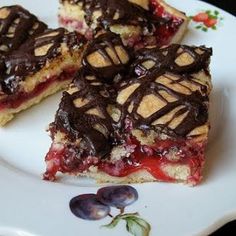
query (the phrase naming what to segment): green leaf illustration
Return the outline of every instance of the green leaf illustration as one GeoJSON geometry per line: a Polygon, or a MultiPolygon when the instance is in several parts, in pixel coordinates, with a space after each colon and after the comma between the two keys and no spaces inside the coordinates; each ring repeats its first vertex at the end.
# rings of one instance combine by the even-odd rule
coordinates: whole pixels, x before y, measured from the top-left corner
{"type": "Polygon", "coordinates": [[[209,15],[209,18],[214,19],[218,19],[218,17],[214,15],[209,15]]]}
{"type": "Polygon", "coordinates": [[[151,229],[151,228],[150,224],[140,217],[138,213],[131,213],[129,214],[121,214],[115,217],[110,224],[103,226],[104,227],[111,229],[116,227],[120,221],[120,220],[124,220],[126,223],[126,230],[134,236],[149,236],[151,229]]]}
{"type": "Polygon", "coordinates": [[[202,27],[202,25],[199,25],[194,28],[198,29],[201,29],[202,27]]]}
{"type": "Polygon", "coordinates": [[[149,235],[151,228],[151,227],[148,222],[147,222],[143,219],[139,217],[135,216],[132,217],[128,218],[127,217],[126,222],[127,226],[126,224],[127,231],[131,233],[132,235],[137,236],[149,236],[149,235]]]}

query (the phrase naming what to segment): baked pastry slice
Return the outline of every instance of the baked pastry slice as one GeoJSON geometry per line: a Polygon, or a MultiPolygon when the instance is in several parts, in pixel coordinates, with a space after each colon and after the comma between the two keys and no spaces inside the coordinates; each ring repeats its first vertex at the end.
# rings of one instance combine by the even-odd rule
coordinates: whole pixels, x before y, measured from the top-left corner
{"type": "Polygon", "coordinates": [[[115,132],[115,124],[110,113],[115,108],[117,91],[115,87],[119,84],[121,79],[127,71],[126,70],[130,63],[131,57],[129,50],[124,46],[120,38],[113,33],[109,32],[98,36],[95,40],[88,44],[82,59],[82,67],[77,73],[68,90],[64,92],[60,105],[55,117],[55,121],[49,125],[49,130],[53,142],[49,151],[46,157],[47,169],[44,175],[44,179],[51,180],[55,180],[57,171],[72,174],[81,174],[89,168],[93,163],[97,164],[100,156],[108,155],[112,147],[112,137],[115,132]],[[88,156],[92,160],[86,165],[81,164],[81,159],[87,161],[88,156]],[[77,154],[82,157],[76,160],[77,154]]]}
{"type": "Polygon", "coordinates": [[[5,70],[3,70],[0,80],[0,126],[4,125],[13,118],[15,114],[41,101],[43,98],[48,96],[63,88],[70,83],[75,72],[77,71],[81,64],[81,54],[85,40],[84,38],[76,33],[70,33],[64,29],[59,28],[54,30],[49,30],[28,40],[17,50],[9,54],[4,56],[5,70]]]}
{"type": "Polygon", "coordinates": [[[54,121],[49,128],[53,142],[51,147],[46,157],[47,169],[43,177],[48,180],[55,180],[57,172],[91,177],[100,182],[127,183],[158,181],[175,182],[183,182],[192,185],[198,184],[202,178],[202,171],[205,159],[205,150],[207,142],[209,129],[208,109],[209,103],[209,96],[212,86],[208,67],[212,50],[204,47],[195,47],[175,45],[163,48],[150,48],[137,51],[131,61],[133,62],[131,66],[126,66],[127,76],[117,82],[114,79],[111,85],[97,77],[96,71],[83,67],[77,75],[69,90],[63,94],[63,97],[54,121]]]}
{"type": "MultiPolygon", "coordinates": [[[[213,50],[203,47],[197,47],[174,45],[161,49],[155,48],[142,50],[137,53],[131,68],[130,74],[135,78],[122,82],[118,90],[117,101],[121,114],[121,133],[125,135],[125,140],[120,146],[113,148],[112,153],[118,148],[130,149],[129,147],[135,148],[130,151],[126,151],[125,157],[121,155],[114,155],[115,158],[103,163],[98,169],[110,175],[121,177],[121,179],[114,179],[114,181],[124,182],[144,182],[157,180],[171,182],[183,182],[192,185],[198,184],[202,178],[202,171],[205,160],[205,150],[208,138],[209,128],[209,120],[208,116],[209,102],[209,97],[212,87],[210,72],[208,67],[213,50]]],[[[106,180],[105,175],[101,175],[101,180],[106,180]]]]}
{"type": "Polygon", "coordinates": [[[91,39],[98,31],[103,30],[110,31],[119,34],[126,45],[133,46],[140,48],[149,45],[158,45],[160,46],[179,42],[185,33],[188,24],[188,20],[185,14],[168,5],[162,0],[71,0],[60,0],[61,3],[59,13],[59,19],[60,25],[70,30],[75,30],[86,36],[86,38],[91,39]]]}

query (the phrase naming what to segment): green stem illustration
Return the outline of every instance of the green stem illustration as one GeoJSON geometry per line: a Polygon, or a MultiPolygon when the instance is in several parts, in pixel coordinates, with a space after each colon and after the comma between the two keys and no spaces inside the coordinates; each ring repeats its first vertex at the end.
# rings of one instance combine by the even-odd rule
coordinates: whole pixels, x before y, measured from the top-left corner
{"type": "Polygon", "coordinates": [[[134,236],[149,236],[151,229],[151,227],[149,223],[140,217],[138,213],[128,213],[126,214],[120,214],[113,218],[111,222],[108,224],[101,227],[104,227],[110,229],[112,229],[116,227],[119,223],[120,221],[124,220],[126,223],[126,228],[128,232],[134,236]]]}

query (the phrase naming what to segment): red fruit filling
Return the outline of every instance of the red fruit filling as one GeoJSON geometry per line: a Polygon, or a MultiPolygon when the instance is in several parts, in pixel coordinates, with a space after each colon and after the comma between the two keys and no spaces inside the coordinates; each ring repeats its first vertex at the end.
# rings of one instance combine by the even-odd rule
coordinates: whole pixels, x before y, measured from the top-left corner
{"type": "Polygon", "coordinates": [[[146,170],[156,179],[167,182],[175,182],[175,179],[163,171],[163,166],[172,164],[187,165],[191,171],[188,182],[195,184],[201,180],[201,172],[204,161],[204,150],[205,144],[201,143],[198,144],[183,140],[177,141],[169,139],[167,140],[156,140],[155,145],[149,146],[142,145],[133,137],[126,142],[125,147],[132,147],[133,151],[129,157],[125,157],[113,163],[106,159],[99,159],[95,157],[84,157],[86,158],[77,157],[77,150],[72,147],[70,148],[63,145],[60,146],[53,144],[50,150],[46,157],[47,166],[47,170],[44,175],[44,179],[49,180],[55,180],[55,176],[58,171],[64,173],[77,174],[88,170],[90,166],[97,166],[99,170],[104,172],[111,176],[120,177],[124,177],[141,170],[146,170]],[[175,159],[170,158],[173,151],[175,152],[175,159]]]}
{"type": "Polygon", "coordinates": [[[53,181],[57,178],[55,176],[58,171],[65,173],[75,174],[80,173],[89,169],[89,167],[98,164],[98,158],[89,156],[91,157],[77,158],[78,152],[79,151],[75,148],[69,147],[62,145],[52,144],[52,145],[45,159],[47,164],[47,170],[44,174],[44,179],[47,180],[53,181]]]}
{"type": "Polygon", "coordinates": [[[168,13],[163,6],[159,4],[156,0],[151,0],[151,7],[154,14],[155,15],[166,20],[166,23],[156,28],[155,35],[157,38],[158,44],[163,45],[168,45],[171,41],[172,38],[177,32],[184,21],[184,20],[168,13]]]}
{"type": "Polygon", "coordinates": [[[10,95],[0,101],[0,111],[6,109],[15,109],[22,105],[25,102],[35,97],[40,95],[42,93],[52,84],[56,81],[62,81],[71,80],[77,70],[76,68],[67,68],[58,76],[53,76],[48,79],[44,82],[43,82],[36,86],[34,90],[29,93],[22,91],[12,95],[10,95]]]}
{"type": "Polygon", "coordinates": [[[92,30],[88,28],[83,21],[79,21],[74,19],[67,18],[59,16],[59,24],[64,27],[66,28],[70,28],[71,27],[77,32],[84,35],[86,39],[90,40],[93,39],[93,34],[92,30]]]}

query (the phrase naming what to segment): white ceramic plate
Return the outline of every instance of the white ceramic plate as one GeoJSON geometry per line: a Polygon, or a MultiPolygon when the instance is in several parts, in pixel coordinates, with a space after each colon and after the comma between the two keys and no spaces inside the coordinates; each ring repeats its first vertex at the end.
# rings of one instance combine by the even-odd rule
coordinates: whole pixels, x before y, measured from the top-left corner
{"type": "MultiPolygon", "coordinates": [[[[139,195],[139,200],[127,209],[128,213],[138,211],[142,217],[148,221],[152,227],[151,236],[163,235],[168,236],[174,236],[205,235],[215,230],[228,221],[236,218],[236,145],[235,141],[236,127],[236,109],[235,105],[236,99],[236,50],[235,46],[236,38],[236,19],[229,14],[215,7],[196,0],[168,0],[171,4],[192,15],[204,10],[219,10],[218,18],[223,17],[215,30],[210,29],[206,32],[194,28],[198,25],[192,21],[184,42],[190,44],[213,46],[214,54],[211,65],[214,87],[211,110],[212,129],[207,157],[207,161],[204,180],[201,185],[193,188],[175,184],[155,183],[135,185],[139,195]]],[[[52,121],[60,99],[60,94],[51,97],[40,104],[22,113],[12,122],[7,127],[0,129],[0,236],[76,236],[80,235],[87,236],[95,235],[108,236],[124,236],[128,234],[123,223],[113,230],[99,228],[104,224],[109,223],[109,219],[94,222],[84,221],[72,215],[69,209],[69,202],[72,197],[83,193],[96,192],[98,188],[93,182],[83,179],[65,179],[60,183],[49,183],[41,180],[41,175],[45,167],[43,158],[50,145],[50,139],[44,130],[48,123],[52,121]]],[[[57,27],[57,0],[1,0],[0,5],[20,4],[27,8],[53,27],[57,27]]]]}

